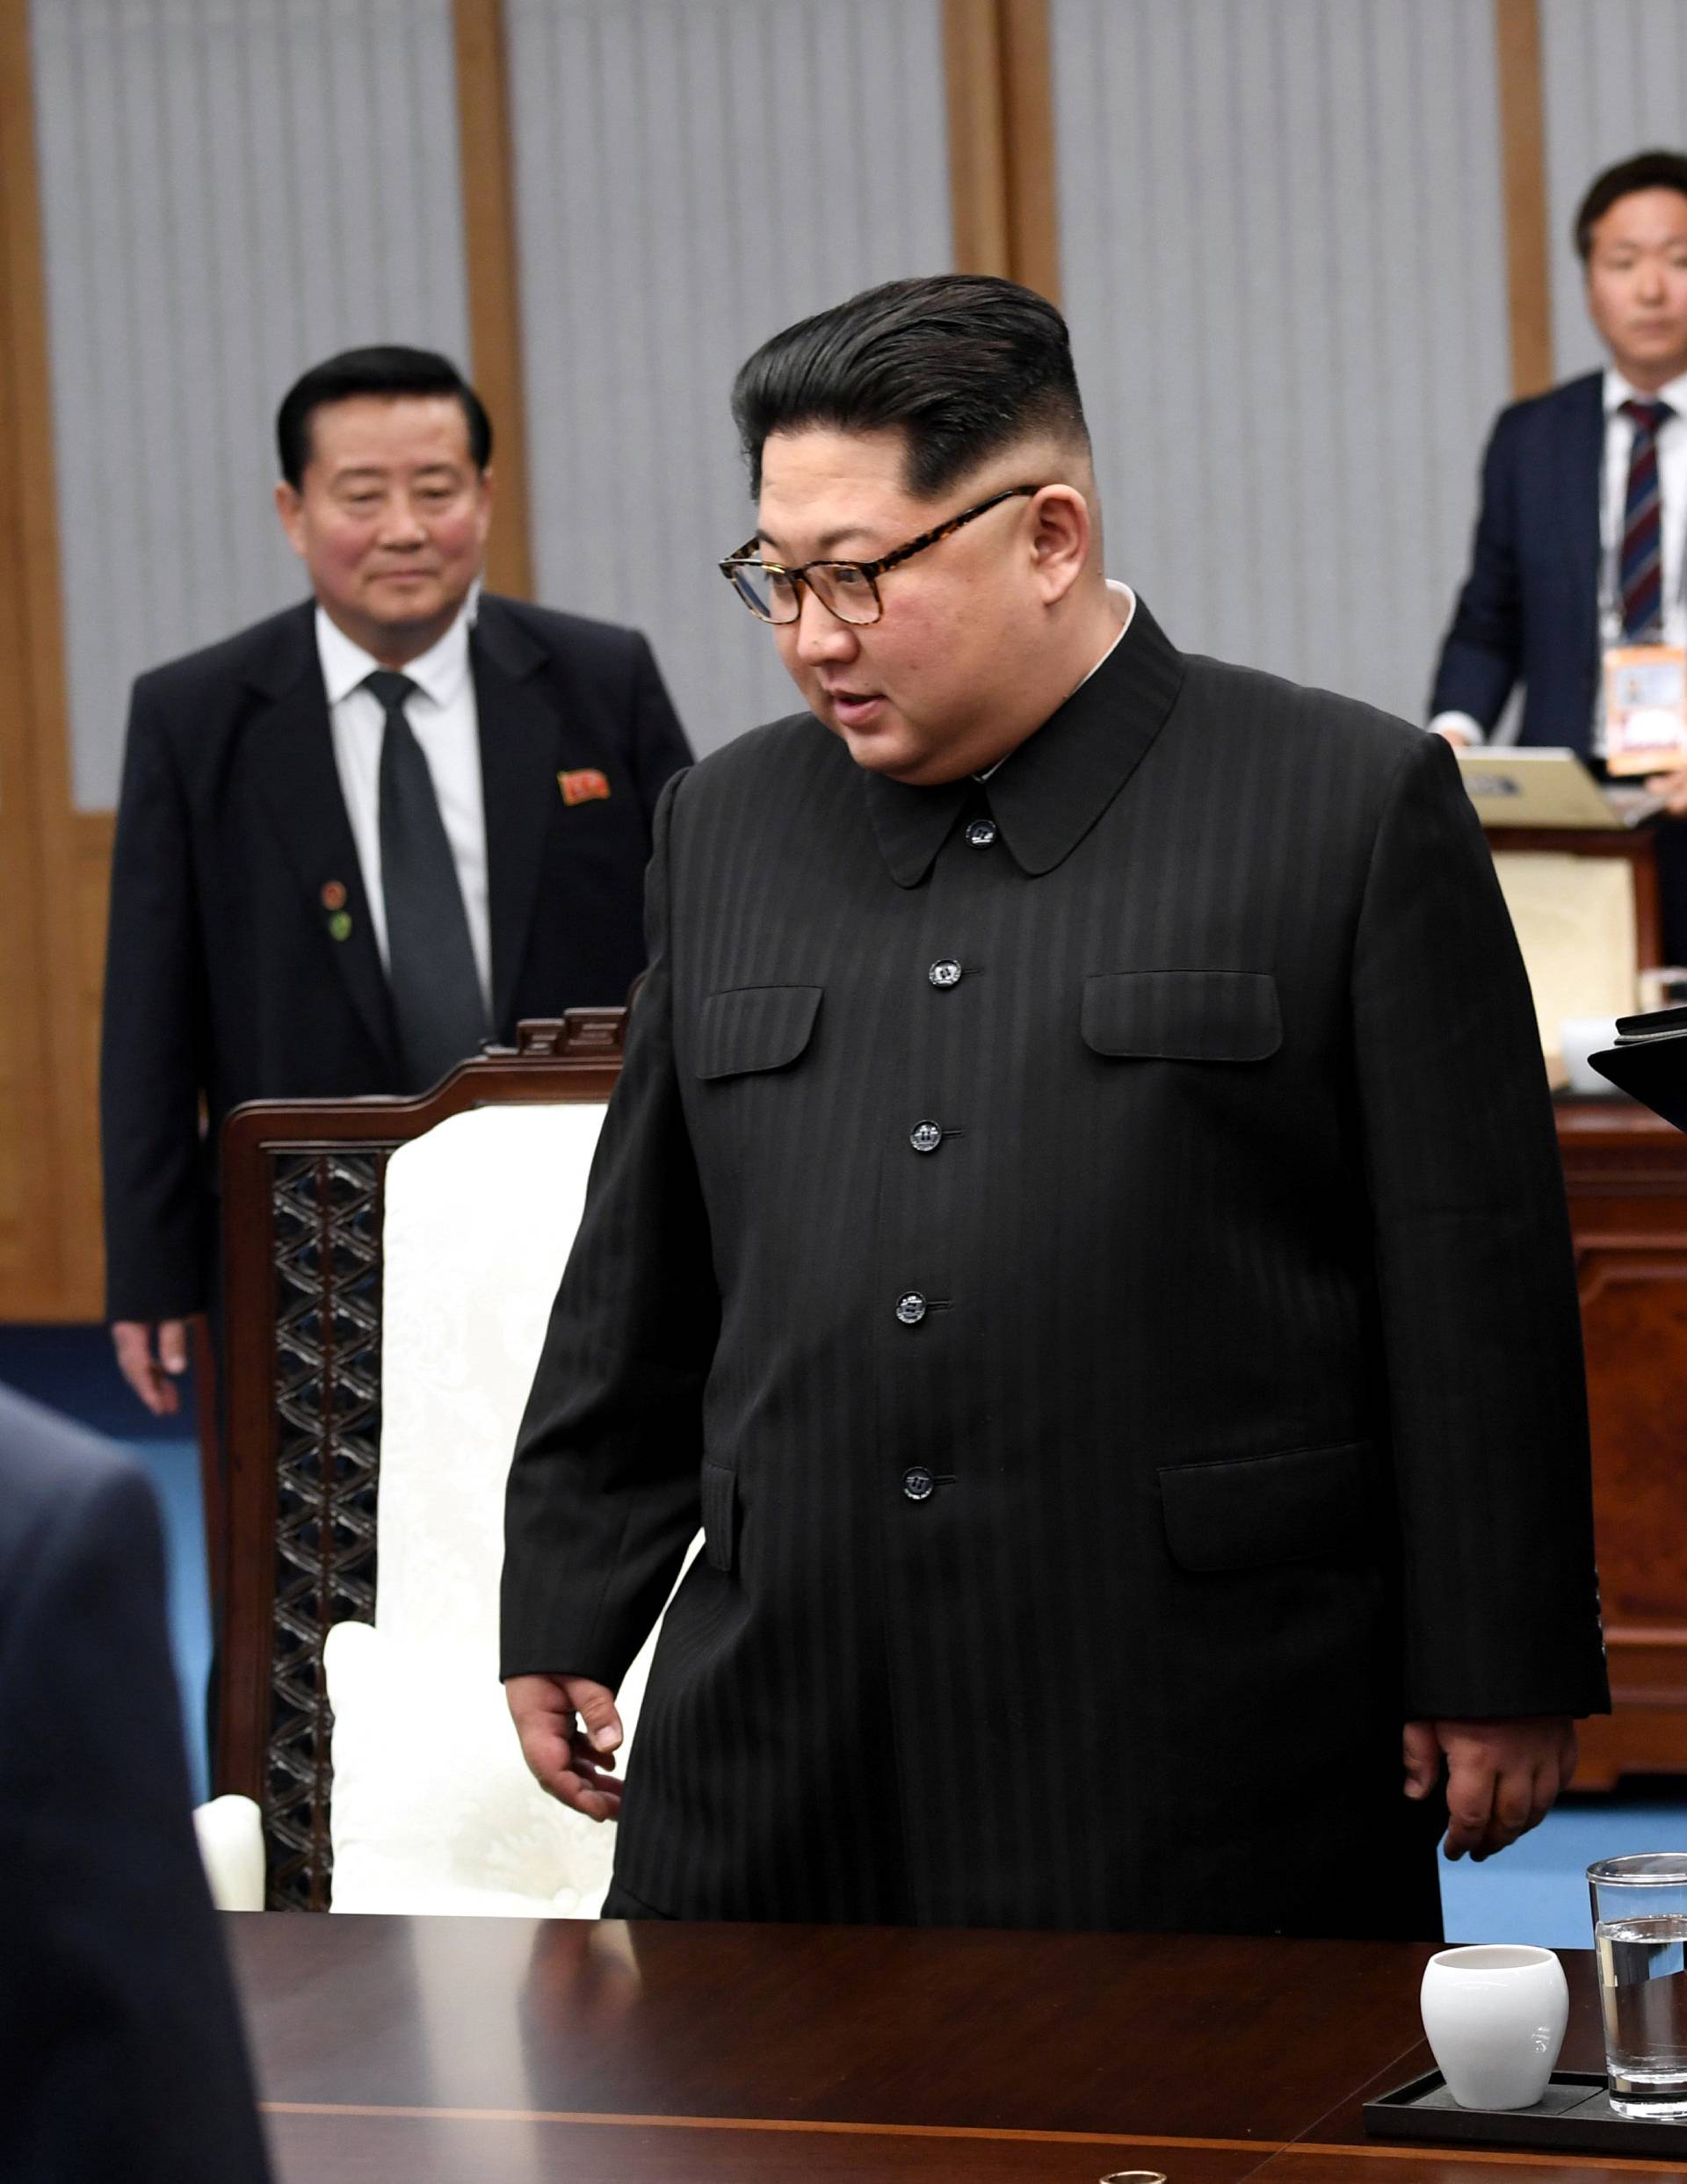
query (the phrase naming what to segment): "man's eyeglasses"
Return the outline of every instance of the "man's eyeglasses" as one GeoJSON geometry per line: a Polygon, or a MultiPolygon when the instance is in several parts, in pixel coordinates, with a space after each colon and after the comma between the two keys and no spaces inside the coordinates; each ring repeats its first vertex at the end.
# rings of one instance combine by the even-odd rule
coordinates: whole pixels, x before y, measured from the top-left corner
{"type": "Polygon", "coordinates": [[[836,619],[857,626],[876,624],[884,611],[877,580],[887,571],[940,541],[984,513],[1013,497],[1032,495],[1043,488],[1027,484],[1004,489],[883,556],[869,561],[815,560],[790,569],[760,559],[754,539],[718,565],[748,609],[761,620],[774,625],[789,625],[800,619],[802,587],[805,583],[836,619]]]}

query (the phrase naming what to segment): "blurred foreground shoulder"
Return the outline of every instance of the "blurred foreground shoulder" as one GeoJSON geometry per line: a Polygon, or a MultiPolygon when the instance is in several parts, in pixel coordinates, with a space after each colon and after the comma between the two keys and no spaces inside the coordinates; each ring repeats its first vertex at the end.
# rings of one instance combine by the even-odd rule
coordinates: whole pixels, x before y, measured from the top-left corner
{"type": "Polygon", "coordinates": [[[71,2184],[263,2184],[268,2173],[235,2000],[193,1833],[177,1694],[168,1653],[162,1536],[150,1485],[127,1457],[40,1407],[0,1388],[0,1856],[11,1891],[6,1948],[0,1954],[0,2176],[71,2184]]]}

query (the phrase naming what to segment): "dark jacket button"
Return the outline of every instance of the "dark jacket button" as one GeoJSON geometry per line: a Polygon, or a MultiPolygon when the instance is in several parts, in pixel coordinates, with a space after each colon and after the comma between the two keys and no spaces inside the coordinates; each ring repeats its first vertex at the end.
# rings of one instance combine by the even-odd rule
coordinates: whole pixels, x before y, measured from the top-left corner
{"type": "Polygon", "coordinates": [[[941,1144],[943,1132],[940,1126],[932,1120],[921,1120],[911,1132],[909,1142],[917,1153],[929,1153],[936,1151],[941,1144]]]}
{"type": "Polygon", "coordinates": [[[996,838],[997,829],[995,822],[988,819],[979,819],[970,823],[967,828],[965,837],[969,845],[978,849],[991,847],[996,838]]]}
{"type": "Polygon", "coordinates": [[[930,1498],[934,1491],[935,1481],[932,1474],[923,1466],[914,1466],[905,1472],[902,1478],[902,1489],[906,1497],[912,1501],[919,1502],[930,1498]]]}
{"type": "Polygon", "coordinates": [[[939,989],[950,988],[957,985],[962,977],[962,965],[954,958],[939,958],[930,966],[928,976],[932,986],[939,989]]]}
{"type": "Polygon", "coordinates": [[[919,1324],[927,1313],[927,1300],[920,1292],[908,1292],[900,1298],[895,1307],[896,1317],[903,1325],[910,1327],[919,1324]]]}

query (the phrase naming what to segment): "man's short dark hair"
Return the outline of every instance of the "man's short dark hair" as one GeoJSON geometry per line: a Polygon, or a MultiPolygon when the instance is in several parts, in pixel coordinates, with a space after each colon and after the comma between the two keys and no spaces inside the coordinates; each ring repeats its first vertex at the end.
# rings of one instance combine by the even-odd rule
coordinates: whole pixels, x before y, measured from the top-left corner
{"type": "Polygon", "coordinates": [[[1687,155],[1662,148],[1641,152],[1603,171],[1589,186],[1575,214],[1573,234],[1576,251],[1584,264],[1589,260],[1594,227],[1616,202],[1630,195],[1656,188],[1672,189],[1687,198],[1687,155]]]}
{"type": "Polygon", "coordinates": [[[993,276],[947,275],[897,280],[864,292],[771,337],[744,363],[734,384],[733,411],[756,495],[760,491],[763,447],[770,434],[818,426],[853,432],[899,430],[906,435],[908,488],[919,498],[931,499],[971,474],[997,452],[1037,433],[1089,444],[1066,323],[1053,304],[1026,287],[993,276]]]}
{"type": "Polygon", "coordinates": [[[477,470],[484,470],[491,456],[491,423],[479,397],[448,358],[438,353],[396,344],[365,347],[344,351],[308,370],[288,391],[279,409],[276,423],[278,452],[283,478],[299,491],[310,455],[309,422],[316,409],[356,397],[451,396],[457,400],[464,409],[471,458],[477,470]]]}

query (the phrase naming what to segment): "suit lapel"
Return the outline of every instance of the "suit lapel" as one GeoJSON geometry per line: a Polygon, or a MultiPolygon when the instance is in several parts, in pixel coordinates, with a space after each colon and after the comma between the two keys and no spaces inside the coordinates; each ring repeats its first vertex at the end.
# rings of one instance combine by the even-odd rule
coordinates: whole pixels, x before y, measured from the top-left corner
{"type": "Polygon", "coordinates": [[[495,598],[483,597],[470,644],[481,748],[488,863],[495,1031],[506,1022],[533,916],[547,843],[555,806],[559,719],[553,697],[536,674],[547,655],[495,598]]]}
{"type": "Polygon", "coordinates": [[[314,609],[308,604],[284,623],[272,654],[250,676],[260,701],[251,718],[249,738],[254,775],[310,917],[322,928],[323,942],[364,1024],[383,1054],[396,1066],[388,987],[375,939],[364,879],[340,785],[314,630],[314,609]]]}
{"type": "Polygon", "coordinates": [[[1601,578],[1600,535],[1604,432],[1603,373],[1591,374],[1564,390],[1569,415],[1560,439],[1560,483],[1564,518],[1560,531],[1572,560],[1578,597],[1591,602],[1590,613],[1596,613],[1601,578]]]}

